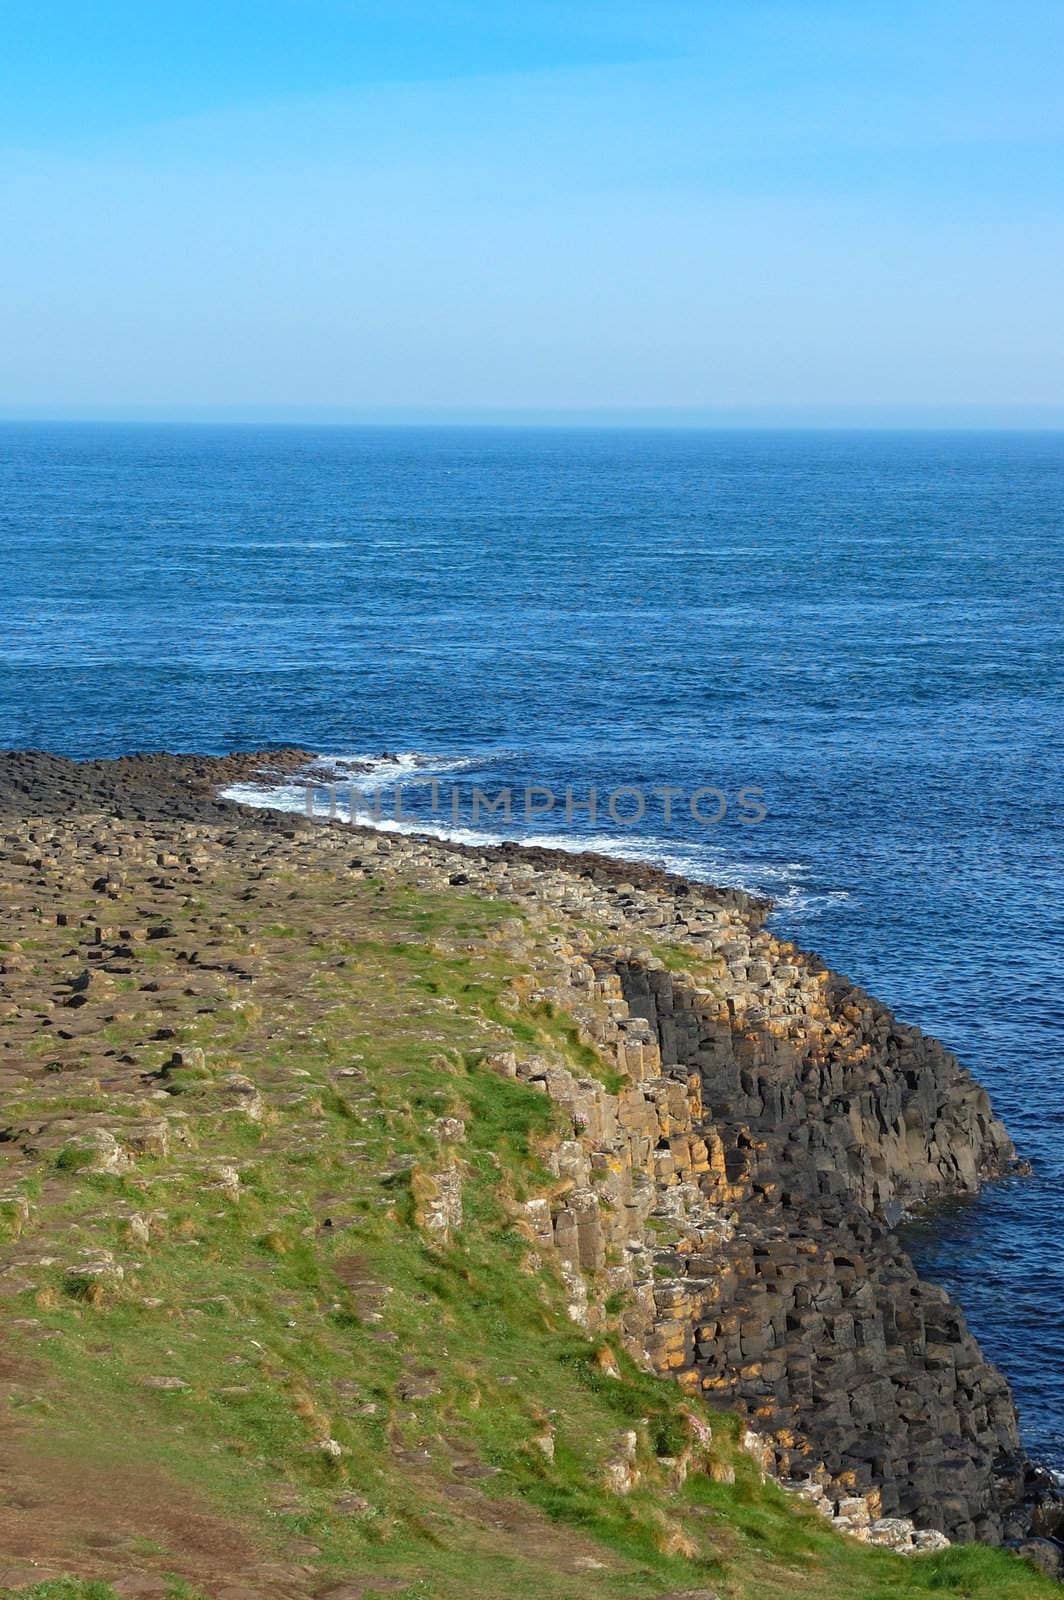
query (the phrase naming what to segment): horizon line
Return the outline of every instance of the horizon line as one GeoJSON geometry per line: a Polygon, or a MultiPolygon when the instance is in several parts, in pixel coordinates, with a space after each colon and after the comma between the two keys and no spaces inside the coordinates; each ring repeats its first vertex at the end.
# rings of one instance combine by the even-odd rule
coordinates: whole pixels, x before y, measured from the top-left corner
{"type": "Polygon", "coordinates": [[[191,426],[384,428],[577,429],[595,430],[928,432],[987,431],[1064,432],[1064,403],[999,405],[988,404],[803,406],[554,408],[542,407],[477,408],[383,407],[377,408],[216,406],[57,408],[24,411],[0,407],[0,425],[47,426],[191,426]]]}

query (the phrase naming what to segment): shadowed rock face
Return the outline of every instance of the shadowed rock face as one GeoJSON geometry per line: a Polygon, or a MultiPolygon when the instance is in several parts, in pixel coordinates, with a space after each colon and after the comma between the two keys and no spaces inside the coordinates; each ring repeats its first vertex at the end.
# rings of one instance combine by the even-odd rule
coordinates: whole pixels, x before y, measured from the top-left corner
{"type": "MultiPolygon", "coordinates": [[[[1033,1476],[1020,1444],[1015,1409],[1005,1379],[984,1360],[957,1307],[942,1290],[921,1280],[887,1223],[907,1205],[976,1188],[1015,1162],[1011,1143],[982,1090],[947,1051],[817,962],[763,934],[750,935],[733,916],[713,935],[727,974],[725,996],[620,947],[591,952],[570,967],[571,1008],[604,1045],[612,1043],[631,1085],[615,1095],[544,1069],[544,1087],[569,1110],[579,1135],[554,1158],[558,1176],[572,1184],[546,1214],[538,1201],[529,1216],[536,1233],[590,1286],[597,1276],[625,1295],[628,1348],[693,1393],[745,1415],[766,1468],[856,1531],[894,1537],[891,1519],[903,1518],[956,1540],[1017,1538],[1029,1527],[1033,1476]]],[[[593,1287],[579,1314],[594,1327],[597,1314],[593,1287]]]]}
{"type": "MultiPolygon", "coordinates": [[[[111,760],[78,762],[44,751],[0,751],[0,816],[62,816],[104,811],[113,816],[143,820],[181,819],[203,821],[231,821],[237,808],[217,798],[218,789],[228,784],[293,773],[313,758],[310,752],[292,748],[240,753],[219,757],[143,752],[111,760]]],[[[269,826],[281,820],[268,814],[256,813],[269,826]]]]}
{"type": "Polygon", "coordinates": [[[797,1189],[826,1201],[848,1197],[881,1219],[895,1223],[906,1208],[943,1195],[977,1191],[983,1179],[1001,1176],[1015,1164],[1015,1152],[1004,1125],[994,1116],[987,1093],[938,1041],[898,1021],[886,1007],[809,956],[784,946],[782,961],[766,961],[739,940],[729,963],[730,990],[722,1005],[677,983],[669,972],[646,970],[638,961],[616,964],[631,1015],[646,1019],[658,1041],[664,1067],[687,1066],[699,1071],[706,1113],[721,1127],[748,1130],[740,1161],[753,1193],[769,1194],[797,1189]]]}
{"type": "Polygon", "coordinates": [[[881,1515],[911,1517],[956,1539],[998,1539],[1016,1533],[1026,1474],[1014,1407],[1004,1378],[984,1360],[958,1308],[941,1289],[923,1282],[885,1223],[909,1205],[944,1194],[975,1190],[983,1178],[1001,1174],[1015,1158],[1010,1141],[983,1091],[938,1042],[897,1023],[886,1009],[832,973],[819,975],[799,957],[776,969],[777,1000],[767,999],[768,1018],[755,1022],[732,1006],[715,1014],[664,973],[621,962],[618,973],[630,1011],[646,1019],[662,1052],[663,1072],[690,1069],[699,1074],[703,1106],[701,1121],[723,1144],[725,1172],[698,1180],[708,1203],[730,1208],[738,1220],[730,1240],[681,1261],[677,1280],[690,1290],[682,1356],[705,1395],[740,1406],[773,1442],[776,1470],[801,1481],[821,1462],[833,1481],[862,1494],[875,1488],[881,1515]],[[788,994],[805,1029],[780,1026],[788,994]]]}

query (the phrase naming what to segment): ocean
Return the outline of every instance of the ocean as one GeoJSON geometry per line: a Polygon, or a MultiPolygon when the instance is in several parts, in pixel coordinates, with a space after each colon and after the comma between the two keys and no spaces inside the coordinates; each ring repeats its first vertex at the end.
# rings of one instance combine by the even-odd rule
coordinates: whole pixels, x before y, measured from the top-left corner
{"type": "Polygon", "coordinates": [[[88,757],[155,748],[210,752],[295,743],[348,762],[362,804],[393,826],[397,783],[405,827],[596,848],[773,896],[773,924],[949,1044],[986,1084],[1034,1176],[1006,1181],[912,1229],[908,1242],[923,1271],[956,1294],[984,1348],[1012,1381],[1030,1453],[1064,1470],[1064,1036],[1060,1016],[1064,880],[1062,865],[1064,434],[525,430],[66,425],[0,423],[0,744],[88,757]]]}

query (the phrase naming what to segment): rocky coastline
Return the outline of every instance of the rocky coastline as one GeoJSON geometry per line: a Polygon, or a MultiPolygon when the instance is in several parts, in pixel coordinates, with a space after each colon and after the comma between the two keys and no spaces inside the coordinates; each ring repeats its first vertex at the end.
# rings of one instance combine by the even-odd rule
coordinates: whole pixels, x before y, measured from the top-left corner
{"type": "MultiPolygon", "coordinates": [[[[514,1213],[515,1227],[566,1277],[573,1320],[592,1330],[618,1320],[626,1349],[641,1363],[745,1421],[747,1445],[765,1472],[858,1538],[906,1551],[974,1540],[1017,1545],[1057,1576],[1059,1505],[1051,1480],[1025,1457],[1008,1383],[982,1356],[955,1302],[918,1276],[894,1232],[905,1213],[1013,1171],[1017,1156],[984,1091],[948,1051],[819,961],[766,931],[766,903],[609,858],[509,845],[477,848],[234,805],[217,797],[224,785],[301,771],[312,753],[287,749],[215,758],[148,754],[79,764],[42,752],[0,753],[0,828],[8,857],[32,878],[36,863],[62,862],[77,818],[102,817],[118,828],[95,843],[100,896],[147,847],[182,871],[182,829],[190,852],[231,850],[236,832],[278,854],[292,871],[308,860],[516,903],[554,932],[536,995],[576,1021],[581,1041],[614,1066],[608,1082],[535,1054],[497,1053],[492,1070],[532,1085],[563,1107],[573,1132],[549,1154],[555,1184],[514,1213]]],[[[426,1177],[437,1225],[446,1231],[452,1167],[426,1177]]]]}

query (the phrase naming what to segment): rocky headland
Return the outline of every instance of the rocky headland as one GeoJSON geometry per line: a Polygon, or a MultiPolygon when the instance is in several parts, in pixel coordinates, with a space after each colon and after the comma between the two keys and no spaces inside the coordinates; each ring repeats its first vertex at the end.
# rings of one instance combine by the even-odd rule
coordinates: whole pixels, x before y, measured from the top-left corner
{"type": "MultiPolygon", "coordinates": [[[[912,1554],[975,1541],[1016,1546],[1056,1572],[1058,1506],[1051,1483],[1024,1455],[1008,1383],[983,1357],[956,1303],[917,1275],[894,1230],[904,1214],[1013,1171],[1017,1156],[984,1091],[942,1045],[767,928],[765,903],[606,858],[508,846],[480,849],[232,805],[217,798],[223,785],[301,771],[311,754],[287,749],[217,758],[148,755],[81,764],[33,751],[0,755],[0,1088],[0,1202],[9,1230],[0,1286],[26,1337],[70,1342],[72,1324],[48,1321],[56,1304],[80,1318],[127,1301],[138,1272],[115,1246],[94,1240],[91,1208],[69,1235],[68,1184],[82,1172],[111,1175],[122,1194],[144,1164],[165,1185],[188,1180],[234,1206],[248,1183],[240,1151],[224,1149],[234,1117],[299,1163],[333,1111],[349,1127],[385,1116],[406,1132],[375,1182],[407,1186],[410,1226],[431,1252],[453,1253],[478,1205],[469,1131],[486,1094],[513,1095],[514,1117],[543,1116],[520,1177],[496,1172],[496,1201],[515,1271],[556,1283],[566,1317],[590,1342],[604,1373],[620,1360],[675,1381],[688,1435],[647,1459],[639,1425],[604,1443],[595,1471],[606,1493],[626,1498],[660,1484],[662,1505],[695,1470],[717,1413],[736,1415],[744,1457],[799,1504],[864,1544],[912,1554]],[[398,948],[461,964],[469,979],[451,995],[438,973],[417,993],[437,1021],[427,1088],[386,1110],[347,1094],[366,1077],[318,1016],[295,1018],[297,1002],[343,984],[370,955],[379,970],[368,1001],[378,1038],[406,1024],[388,1020],[387,964],[373,940],[375,916],[398,948]],[[317,1058],[277,1046],[285,1030],[320,1043],[323,1085],[310,1085],[317,1058]],[[335,942],[349,923],[364,943],[348,950],[335,942]]],[[[377,1269],[346,1268],[360,1318],[380,1317],[389,1292],[377,1269]]],[[[150,1256],[156,1222],[122,1204],[118,1220],[125,1245],[150,1256]]],[[[545,1411],[531,1432],[548,1471],[566,1420],[545,1411]]],[[[304,1594],[293,1563],[287,1578],[259,1575],[257,1593],[304,1594]]],[[[668,1558],[696,1560],[695,1540],[680,1527],[668,1558]]],[[[579,1586],[540,1592],[595,1595],[590,1554],[579,1586]]],[[[416,1373],[403,1379],[415,1404],[437,1381],[416,1373]]],[[[321,1422],[313,1448],[349,1452],[321,1422]]],[[[724,1482],[735,1469],[719,1457],[709,1474],[724,1482]]],[[[329,1213],[348,1202],[337,1179],[329,1213]]]]}

